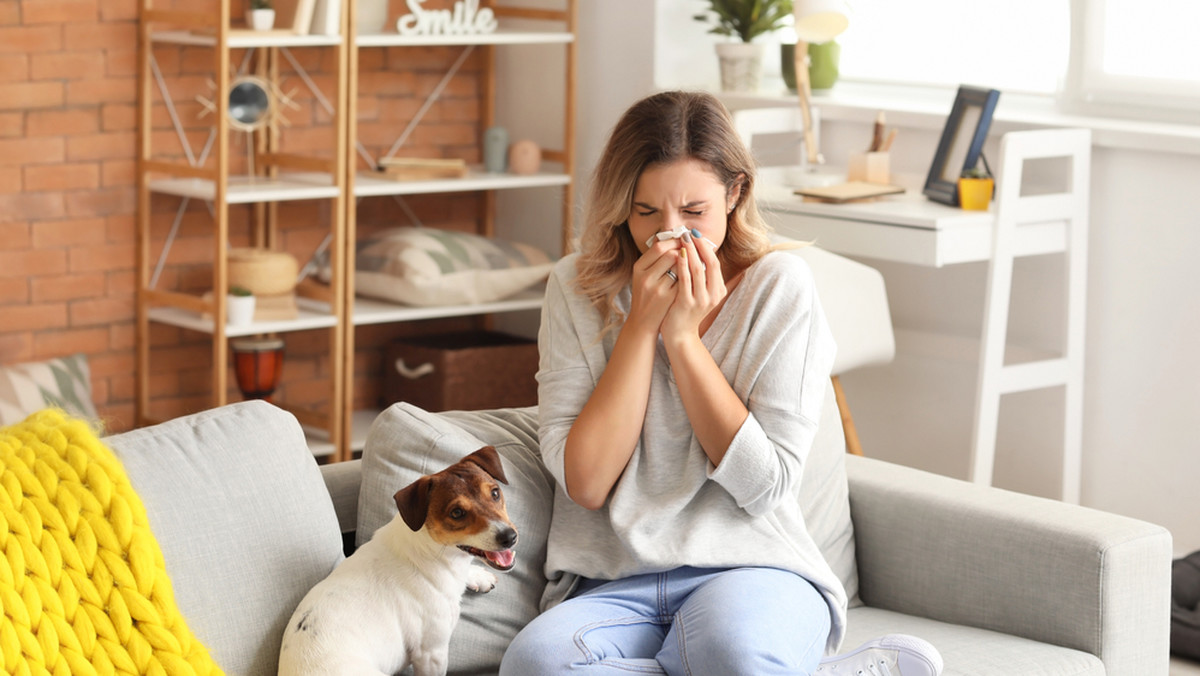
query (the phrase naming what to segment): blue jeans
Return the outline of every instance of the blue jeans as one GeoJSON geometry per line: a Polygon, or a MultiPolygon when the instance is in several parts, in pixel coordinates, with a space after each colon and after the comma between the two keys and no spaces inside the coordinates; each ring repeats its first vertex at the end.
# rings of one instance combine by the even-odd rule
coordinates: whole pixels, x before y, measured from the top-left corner
{"type": "Polygon", "coordinates": [[[539,616],[518,634],[503,657],[500,676],[539,676],[585,672],[590,675],[667,674],[671,676],[810,674],[821,661],[831,624],[827,602],[811,583],[793,573],[773,568],[703,569],[685,567],[658,574],[649,574],[613,581],[583,580],[574,596],[539,616]]]}

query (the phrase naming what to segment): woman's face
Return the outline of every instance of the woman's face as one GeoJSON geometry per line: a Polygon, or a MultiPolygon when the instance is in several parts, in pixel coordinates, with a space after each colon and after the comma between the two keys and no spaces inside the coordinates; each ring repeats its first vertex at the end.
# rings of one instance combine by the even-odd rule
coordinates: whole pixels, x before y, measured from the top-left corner
{"type": "Polygon", "coordinates": [[[643,253],[648,249],[646,241],[657,233],[671,231],[681,226],[689,230],[696,229],[719,248],[726,235],[728,212],[736,202],[737,195],[727,196],[725,187],[706,163],[693,159],[686,159],[667,164],[653,165],[642,172],[636,184],[628,225],[639,251],[643,253]]]}

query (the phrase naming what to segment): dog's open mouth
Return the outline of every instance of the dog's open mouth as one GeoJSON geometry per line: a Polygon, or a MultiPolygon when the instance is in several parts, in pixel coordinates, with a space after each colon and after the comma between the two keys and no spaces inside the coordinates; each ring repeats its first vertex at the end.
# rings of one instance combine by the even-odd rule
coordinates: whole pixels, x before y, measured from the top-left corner
{"type": "Polygon", "coordinates": [[[481,559],[493,568],[503,571],[509,570],[513,567],[515,560],[515,552],[511,549],[507,549],[499,551],[486,551],[465,545],[459,545],[459,548],[468,553],[481,559]]]}

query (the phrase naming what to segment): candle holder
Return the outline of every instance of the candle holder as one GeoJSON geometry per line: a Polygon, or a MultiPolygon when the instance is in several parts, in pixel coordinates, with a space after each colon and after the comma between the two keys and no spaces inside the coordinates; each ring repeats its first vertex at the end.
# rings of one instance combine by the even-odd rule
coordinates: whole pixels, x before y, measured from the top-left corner
{"type": "Polygon", "coordinates": [[[281,379],[284,351],[284,341],[279,338],[243,338],[230,341],[237,386],[246,399],[262,399],[269,402],[281,379]]]}

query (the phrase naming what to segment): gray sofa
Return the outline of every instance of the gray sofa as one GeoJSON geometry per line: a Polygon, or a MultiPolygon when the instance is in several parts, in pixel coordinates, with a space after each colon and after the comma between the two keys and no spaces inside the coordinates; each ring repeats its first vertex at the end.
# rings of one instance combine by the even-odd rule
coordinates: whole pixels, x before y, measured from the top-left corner
{"type": "MultiPolygon", "coordinates": [[[[264,402],[247,401],[107,438],[146,506],[151,526],[161,546],[180,608],[194,631],[228,674],[274,674],[282,630],[300,597],[343,558],[343,533],[356,533],[360,542],[391,516],[391,493],[418,475],[434,471],[486,442],[499,448],[510,482],[505,489],[512,517],[521,530],[517,565],[489,595],[468,595],[451,650],[454,673],[492,673],[510,637],[538,612],[552,482],[536,458],[536,411],[529,409],[433,414],[405,405],[392,406],[375,420],[362,460],[319,467],[306,447],[300,427],[292,415],[264,402]]],[[[1171,540],[1159,526],[1084,508],[974,485],[878,461],[845,455],[834,408],[810,457],[801,492],[810,526],[853,596],[846,650],[875,635],[900,631],[927,638],[943,652],[947,675],[1036,674],[1139,676],[1167,674],[1171,540]]]]}

